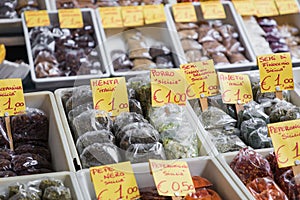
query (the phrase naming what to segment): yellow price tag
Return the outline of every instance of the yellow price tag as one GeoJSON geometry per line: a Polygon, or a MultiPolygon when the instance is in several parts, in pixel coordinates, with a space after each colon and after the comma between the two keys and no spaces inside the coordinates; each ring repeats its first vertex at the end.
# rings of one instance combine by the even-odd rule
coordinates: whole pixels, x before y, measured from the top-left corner
{"type": "Polygon", "coordinates": [[[94,167],[90,168],[90,173],[94,187],[97,199],[101,200],[104,199],[139,199],[140,195],[134,174],[130,162],[125,162],[121,163],[102,166],[94,167]]]}
{"type": "Polygon", "coordinates": [[[166,17],[164,8],[165,7],[161,4],[157,5],[145,5],[144,8],[144,16],[145,22],[146,24],[150,24],[164,22],[166,21],[166,17]]]}
{"type": "Polygon", "coordinates": [[[136,26],[140,26],[144,25],[144,20],[143,7],[141,6],[125,6],[121,8],[122,13],[123,25],[127,27],[136,26]]]}
{"type": "Polygon", "coordinates": [[[10,116],[22,113],[24,113],[26,109],[23,91],[23,88],[21,79],[3,79],[1,80],[0,81],[0,116],[4,116],[6,112],[9,116],[10,116]]]}
{"type": "Polygon", "coordinates": [[[174,18],[176,22],[197,22],[197,17],[194,5],[191,3],[178,3],[173,5],[172,4],[172,9],[174,18]]]}
{"type": "Polygon", "coordinates": [[[240,15],[245,16],[249,16],[256,15],[256,10],[255,6],[253,2],[253,0],[232,0],[232,4],[233,3],[235,8],[240,15]]]}
{"type": "Polygon", "coordinates": [[[5,46],[4,44],[0,44],[0,63],[2,63],[5,59],[6,55],[6,51],[5,46]]]}
{"type": "Polygon", "coordinates": [[[174,194],[178,194],[178,196],[185,196],[190,193],[195,192],[195,190],[192,179],[189,169],[188,165],[185,161],[173,160],[154,160],[150,159],[149,162],[151,171],[153,175],[154,181],[158,191],[159,195],[166,196],[174,196],[174,194]]]}
{"type": "Polygon", "coordinates": [[[298,13],[299,11],[299,7],[297,2],[295,1],[297,0],[275,0],[276,4],[280,14],[282,15],[289,14],[298,13]]]}
{"type": "Polygon", "coordinates": [[[120,114],[122,112],[129,112],[129,108],[128,97],[125,78],[124,77],[120,77],[118,78],[93,79],[90,80],[92,90],[92,94],[93,98],[94,108],[98,110],[103,110],[107,112],[112,116],[116,116],[120,114]]]}
{"type": "Polygon", "coordinates": [[[102,24],[104,28],[116,28],[123,27],[122,17],[121,12],[121,7],[99,7],[98,10],[100,14],[102,20],[102,24]]]}
{"type": "Polygon", "coordinates": [[[279,15],[276,5],[274,1],[275,0],[254,0],[254,4],[256,8],[256,15],[257,17],[261,17],[274,16],[279,15]]]}
{"type": "Polygon", "coordinates": [[[51,25],[48,13],[46,10],[39,10],[37,11],[25,11],[24,14],[26,23],[28,28],[32,27],[43,26],[49,26],[51,25]]]}
{"type": "Polygon", "coordinates": [[[243,104],[247,103],[253,99],[253,97],[250,79],[249,79],[248,75],[239,74],[231,73],[218,72],[218,75],[222,97],[223,102],[227,104],[243,104]]]}
{"type": "Polygon", "coordinates": [[[200,4],[204,19],[224,19],[226,18],[226,14],[223,6],[221,2],[219,1],[204,1],[206,2],[201,2],[201,4],[200,4]]]}
{"type": "Polygon", "coordinates": [[[157,107],[162,106],[169,103],[173,103],[179,105],[186,105],[186,93],[185,89],[186,87],[185,80],[185,76],[183,72],[179,69],[152,69],[150,73],[151,81],[151,95],[152,105],[153,107],[157,107]]]}
{"type": "Polygon", "coordinates": [[[80,9],[76,9],[77,8],[73,9],[59,9],[58,11],[58,15],[60,24],[60,28],[82,28],[84,25],[82,15],[82,13],[80,9]]]}
{"type": "Polygon", "coordinates": [[[208,61],[203,61],[195,63],[184,64],[179,67],[184,71],[188,84],[189,84],[186,91],[186,96],[187,94],[188,99],[193,99],[200,98],[201,93],[202,94],[206,97],[218,94],[219,91],[218,86],[218,82],[217,75],[215,71],[213,60],[206,60],[208,61]]]}
{"type": "Polygon", "coordinates": [[[262,55],[257,57],[257,61],[259,69],[260,75],[260,84],[261,92],[264,93],[269,92],[273,92],[285,90],[293,90],[294,88],[293,74],[292,67],[292,63],[290,53],[278,53],[276,54],[272,54],[262,55]]]}
{"type": "Polygon", "coordinates": [[[295,160],[299,160],[300,158],[300,151],[299,147],[300,135],[300,120],[291,120],[293,121],[288,121],[270,124],[267,125],[269,134],[271,137],[274,148],[274,151],[276,155],[279,168],[293,166],[295,165],[295,160]]]}

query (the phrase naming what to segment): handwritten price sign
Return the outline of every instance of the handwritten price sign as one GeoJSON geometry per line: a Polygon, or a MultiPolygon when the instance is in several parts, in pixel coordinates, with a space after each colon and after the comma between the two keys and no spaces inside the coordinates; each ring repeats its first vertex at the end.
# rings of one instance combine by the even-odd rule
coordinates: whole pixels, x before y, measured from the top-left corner
{"type": "Polygon", "coordinates": [[[6,49],[4,44],[0,44],[0,62],[1,64],[4,60],[6,56],[6,49]]]}
{"type": "Polygon", "coordinates": [[[79,9],[59,9],[58,11],[58,15],[60,24],[60,28],[82,28],[84,24],[83,25],[83,20],[81,10],[79,9]]]}
{"type": "Polygon", "coordinates": [[[219,72],[218,75],[222,97],[223,102],[227,104],[235,104],[239,103],[243,104],[247,103],[253,99],[253,97],[250,80],[248,76],[248,75],[237,74],[233,73],[229,73],[219,72]]]}
{"type": "Polygon", "coordinates": [[[50,20],[48,14],[49,13],[45,10],[40,10],[38,11],[25,11],[24,14],[27,26],[28,27],[45,26],[50,26],[50,20]]]}
{"type": "Polygon", "coordinates": [[[256,8],[256,13],[257,17],[263,17],[279,15],[275,2],[272,0],[254,0],[254,4],[256,8]]]}
{"type": "Polygon", "coordinates": [[[136,26],[140,26],[144,25],[144,20],[143,7],[141,6],[125,6],[121,8],[122,13],[123,25],[127,27],[136,26]]]}
{"type": "Polygon", "coordinates": [[[164,9],[164,6],[161,4],[157,5],[145,5],[143,9],[144,9],[144,16],[145,22],[146,24],[150,24],[164,22],[166,21],[166,17],[164,9]]]}
{"type": "Polygon", "coordinates": [[[0,116],[4,116],[6,112],[7,113],[11,116],[25,112],[26,109],[24,97],[22,83],[21,79],[2,79],[4,80],[0,80],[0,116]]]}
{"type": "Polygon", "coordinates": [[[240,15],[245,16],[249,16],[256,15],[256,9],[254,5],[253,0],[232,0],[232,4],[233,3],[235,8],[240,15]]]}
{"type": "Polygon", "coordinates": [[[274,145],[274,150],[276,155],[279,168],[293,166],[295,165],[295,160],[299,160],[300,158],[300,151],[299,147],[300,135],[300,120],[294,120],[290,121],[282,122],[278,123],[268,124],[268,131],[272,139],[273,147],[274,145]]]}
{"type": "Polygon", "coordinates": [[[223,6],[221,2],[219,1],[204,1],[206,2],[201,2],[201,9],[203,14],[203,18],[206,19],[224,19],[226,18],[226,14],[223,6]]]}
{"type": "Polygon", "coordinates": [[[100,200],[120,200],[118,199],[129,200],[138,199],[140,196],[136,181],[130,162],[125,162],[121,163],[109,165],[90,168],[90,173],[95,190],[97,199],[100,200]]]}
{"type": "Polygon", "coordinates": [[[152,106],[157,107],[162,106],[169,103],[173,103],[179,105],[186,105],[186,100],[187,100],[185,88],[186,85],[183,72],[179,69],[152,69],[150,73],[151,81],[151,92],[152,106]]]}
{"type": "Polygon", "coordinates": [[[175,21],[178,22],[196,22],[197,20],[197,18],[194,6],[192,3],[179,3],[172,5],[172,9],[175,21]]]}
{"type": "Polygon", "coordinates": [[[299,12],[299,8],[297,3],[296,0],[275,0],[276,4],[280,14],[283,15],[288,14],[297,13],[299,12]]]}
{"type": "Polygon", "coordinates": [[[158,191],[159,195],[166,196],[174,196],[174,194],[178,194],[178,196],[185,196],[190,193],[195,191],[195,190],[188,166],[186,162],[185,161],[171,160],[151,160],[150,158],[149,162],[150,166],[150,169],[153,175],[154,181],[158,191]]]}
{"type": "Polygon", "coordinates": [[[116,78],[96,79],[92,79],[91,81],[91,85],[93,96],[93,98],[94,108],[98,110],[103,110],[107,112],[112,116],[116,116],[122,112],[129,112],[129,108],[128,97],[125,78],[121,77],[122,78],[116,78]]]}
{"type": "Polygon", "coordinates": [[[260,74],[260,86],[262,93],[271,92],[275,92],[277,87],[281,90],[279,91],[286,90],[293,90],[294,88],[292,65],[291,57],[289,53],[280,53],[276,54],[271,54],[259,56],[257,58],[260,74]]]}
{"type": "Polygon", "coordinates": [[[99,7],[98,10],[100,14],[102,20],[102,24],[104,28],[116,28],[123,27],[123,25],[121,13],[121,7],[99,7]]]}
{"type": "Polygon", "coordinates": [[[218,89],[218,81],[214,66],[213,60],[207,60],[209,61],[205,61],[194,63],[184,64],[180,66],[181,70],[185,73],[186,78],[189,85],[188,86],[186,92],[188,99],[192,99],[199,98],[201,94],[205,95],[206,97],[218,94],[219,90],[218,89]]]}

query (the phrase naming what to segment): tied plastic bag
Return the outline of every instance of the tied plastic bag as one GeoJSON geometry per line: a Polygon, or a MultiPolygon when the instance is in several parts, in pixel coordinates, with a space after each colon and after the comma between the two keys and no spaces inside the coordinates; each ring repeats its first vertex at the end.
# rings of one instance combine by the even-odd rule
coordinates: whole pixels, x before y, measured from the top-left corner
{"type": "Polygon", "coordinates": [[[248,147],[245,144],[238,136],[234,135],[219,135],[218,137],[214,137],[213,136],[212,141],[216,147],[219,153],[223,153],[235,151],[239,151],[240,149],[248,147]]]}
{"type": "MultiPolygon", "coordinates": [[[[281,176],[281,175],[290,169],[291,169],[291,167],[287,167],[281,168],[278,167],[278,164],[276,156],[274,152],[269,153],[266,157],[266,159],[267,159],[269,163],[274,176],[274,179],[276,183],[281,182],[279,181],[281,176]]],[[[277,157],[280,159],[282,158],[277,157]]]]}
{"type": "Polygon", "coordinates": [[[63,186],[57,187],[51,186],[46,188],[43,194],[43,200],[51,200],[55,199],[66,200],[72,200],[72,198],[71,193],[69,188],[63,186]]]}
{"type": "Polygon", "coordinates": [[[88,86],[84,85],[86,86],[81,86],[74,88],[72,92],[72,96],[66,101],[66,106],[65,104],[66,112],[68,113],[73,109],[80,105],[86,104],[87,103],[91,103],[93,102],[92,95],[92,90],[91,92],[90,86],[88,86]]]}
{"type": "Polygon", "coordinates": [[[17,18],[18,16],[16,11],[15,11],[17,3],[17,0],[2,0],[0,3],[0,19],[8,19],[17,18]]]}
{"type": "Polygon", "coordinates": [[[236,122],[237,121],[220,109],[215,107],[209,106],[208,109],[201,113],[201,114],[199,117],[200,120],[204,126],[205,129],[209,129],[222,128],[226,125],[230,125],[235,126],[236,122]]]}
{"type": "Polygon", "coordinates": [[[242,148],[239,152],[234,158],[231,162],[230,165],[231,168],[241,180],[245,185],[246,185],[252,181],[256,178],[270,177],[273,178],[273,174],[269,163],[263,156],[259,154],[254,151],[247,148],[242,148]]]}
{"type": "Polygon", "coordinates": [[[158,142],[154,143],[142,144],[131,144],[128,148],[125,153],[125,157],[127,161],[128,160],[132,163],[148,162],[149,159],[152,159],[165,160],[166,158],[165,152],[162,144],[158,142]]]}
{"type": "Polygon", "coordinates": [[[295,181],[295,176],[294,178],[293,170],[291,169],[289,169],[281,175],[280,176],[278,180],[278,184],[283,191],[284,191],[287,196],[289,200],[296,200],[300,198],[300,185],[297,185],[295,181]]]}
{"type": "Polygon", "coordinates": [[[260,200],[288,200],[287,196],[285,194],[272,179],[268,177],[263,177],[265,178],[257,178],[252,181],[252,182],[247,184],[247,187],[248,189],[255,198],[255,199],[260,200]]]}
{"type": "Polygon", "coordinates": [[[113,128],[115,135],[118,135],[119,131],[121,131],[122,128],[129,124],[137,122],[142,122],[147,123],[148,121],[140,114],[139,114],[132,112],[123,112],[117,116],[116,117],[114,121],[113,128]]]}

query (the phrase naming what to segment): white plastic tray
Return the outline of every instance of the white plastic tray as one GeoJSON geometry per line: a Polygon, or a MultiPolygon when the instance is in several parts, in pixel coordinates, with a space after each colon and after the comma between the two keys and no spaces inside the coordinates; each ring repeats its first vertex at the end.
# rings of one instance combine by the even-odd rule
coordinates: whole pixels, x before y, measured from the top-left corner
{"type": "MultiPolygon", "coordinates": [[[[64,110],[63,102],[62,101],[61,97],[63,96],[64,92],[72,90],[71,88],[61,88],[63,89],[58,89],[55,91],[55,95],[60,115],[61,119],[64,129],[67,140],[69,144],[69,147],[71,152],[72,158],[74,162],[76,161],[75,165],[79,165],[80,169],[82,168],[80,160],[79,155],[77,152],[75,143],[73,138],[66,114],[64,110]]],[[[187,109],[188,116],[191,126],[195,127],[198,137],[201,142],[200,153],[199,151],[200,156],[212,155],[212,151],[210,147],[207,143],[206,141],[200,133],[202,130],[196,125],[192,115],[190,113],[189,108],[188,110],[189,105],[187,105],[185,109],[187,109]]]]}
{"type": "Polygon", "coordinates": [[[73,200],[80,200],[84,199],[81,192],[75,173],[69,172],[57,172],[55,173],[51,173],[43,175],[36,175],[17,177],[13,177],[8,179],[4,178],[0,179],[0,192],[8,192],[8,186],[9,186],[17,182],[21,183],[25,183],[25,184],[31,181],[38,180],[45,178],[52,178],[57,179],[63,181],[64,185],[69,188],[71,193],[72,197],[73,200]]]}
{"type": "Polygon", "coordinates": [[[49,136],[48,141],[49,147],[51,154],[52,160],[51,158],[52,167],[54,171],[75,171],[72,161],[71,155],[68,146],[67,140],[64,134],[64,130],[61,122],[54,95],[50,92],[36,92],[32,93],[25,93],[25,102],[27,107],[36,108],[43,110],[47,116],[49,121],[49,136]]]}
{"type": "MultiPolygon", "coordinates": [[[[200,158],[195,158],[187,160],[189,166],[190,172],[192,176],[201,176],[207,179],[213,183],[213,188],[220,195],[223,200],[234,200],[247,199],[237,186],[228,175],[224,169],[220,165],[215,158],[207,157],[200,158]]],[[[133,165],[133,169],[139,188],[150,187],[155,185],[153,178],[149,170],[149,163],[144,163],[140,164],[133,165]]],[[[89,170],[85,169],[77,172],[77,176],[79,184],[83,194],[86,199],[92,200],[96,199],[95,191],[90,178],[89,170]]]]}
{"type": "MultiPolygon", "coordinates": [[[[174,65],[179,68],[179,65],[184,63],[184,54],[178,51],[179,48],[177,46],[179,42],[178,40],[177,31],[169,29],[170,25],[168,24],[169,20],[165,21],[167,22],[162,23],[152,24],[136,27],[135,28],[141,32],[144,37],[145,35],[147,45],[151,46],[158,42],[163,44],[167,46],[171,51],[173,55],[174,65]]],[[[149,70],[139,71],[127,71],[125,72],[115,71],[112,63],[111,54],[112,50],[121,50],[127,52],[126,45],[122,35],[126,28],[116,28],[104,29],[101,22],[101,17],[97,9],[95,9],[98,24],[100,33],[103,40],[110,71],[113,76],[127,76],[125,77],[133,76],[141,74],[149,73],[149,70]]]]}
{"type": "MultiPolygon", "coordinates": [[[[71,86],[84,84],[88,84],[90,79],[94,78],[109,77],[110,75],[107,63],[101,38],[99,33],[97,29],[97,25],[95,17],[93,10],[89,9],[81,9],[83,18],[83,21],[93,26],[95,31],[94,36],[98,45],[97,45],[96,49],[98,50],[100,57],[102,69],[103,74],[93,75],[83,75],[64,77],[54,77],[40,78],[36,77],[33,57],[32,52],[32,47],[30,42],[29,33],[28,26],[27,28],[24,15],[22,15],[22,20],[24,33],[28,56],[30,67],[31,65],[31,79],[35,84],[37,88],[55,88],[71,86]]],[[[48,11],[51,23],[58,23],[58,11],[48,11]]]]}
{"type": "MultiPolygon", "coordinates": [[[[250,70],[254,67],[256,66],[256,58],[253,52],[247,39],[243,29],[240,24],[240,22],[237,15],[231,2],[225,1],[222,2],[226,15],[226,19],[222,19],[220,20],[224,23],[230,24],[235,27],[235,28],[239,34],[239,40],[242,45],[245,49],[245,54],[246,58],[250,61],[249,63],[239,64],[235,64],[221,65],[215,66],[216,70],[225,71],[239,71],[250,70]]],[[[177,32],[173,16],[172,7],[173,6],[169,4],[165,6],[165,8],[169,24],[169,29],[173,32],[177,32]]],[[[201,8],[201,3],[193,3],[196,13],[198,21],[199,20],[204,20],[201,8]]],[[[185,58],[184,52],[181,44],[179,40],[179,44],[175,45],[179,48],[175,51],[180,53],[178,54],[180,55],[184,55],[183,59],[184,58],[185,58]]]]}

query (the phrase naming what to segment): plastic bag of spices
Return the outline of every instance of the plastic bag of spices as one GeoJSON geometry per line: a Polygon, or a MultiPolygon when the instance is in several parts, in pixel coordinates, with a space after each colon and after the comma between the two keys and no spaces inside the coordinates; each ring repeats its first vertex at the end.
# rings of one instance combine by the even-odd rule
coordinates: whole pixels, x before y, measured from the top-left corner
{"type": "Polygon", "coordinates": [[[17,4],[17,0],[4,0],[0,2],[0,19],[5,19],[9,18],[7,19],[17,18],[18,16],[17,17],[17,12],[15,10],[17,4]]]}
{"type": "Polygon", "coordinates": [[[291,169],[289,169],[281,175],[280,176],[277,182],[280,187],[287,196],[289,200],[296,200],[300,199],[300,185],[297,185],[295,181],[295,176],[294,178],[293,170],[291,169]]]}

